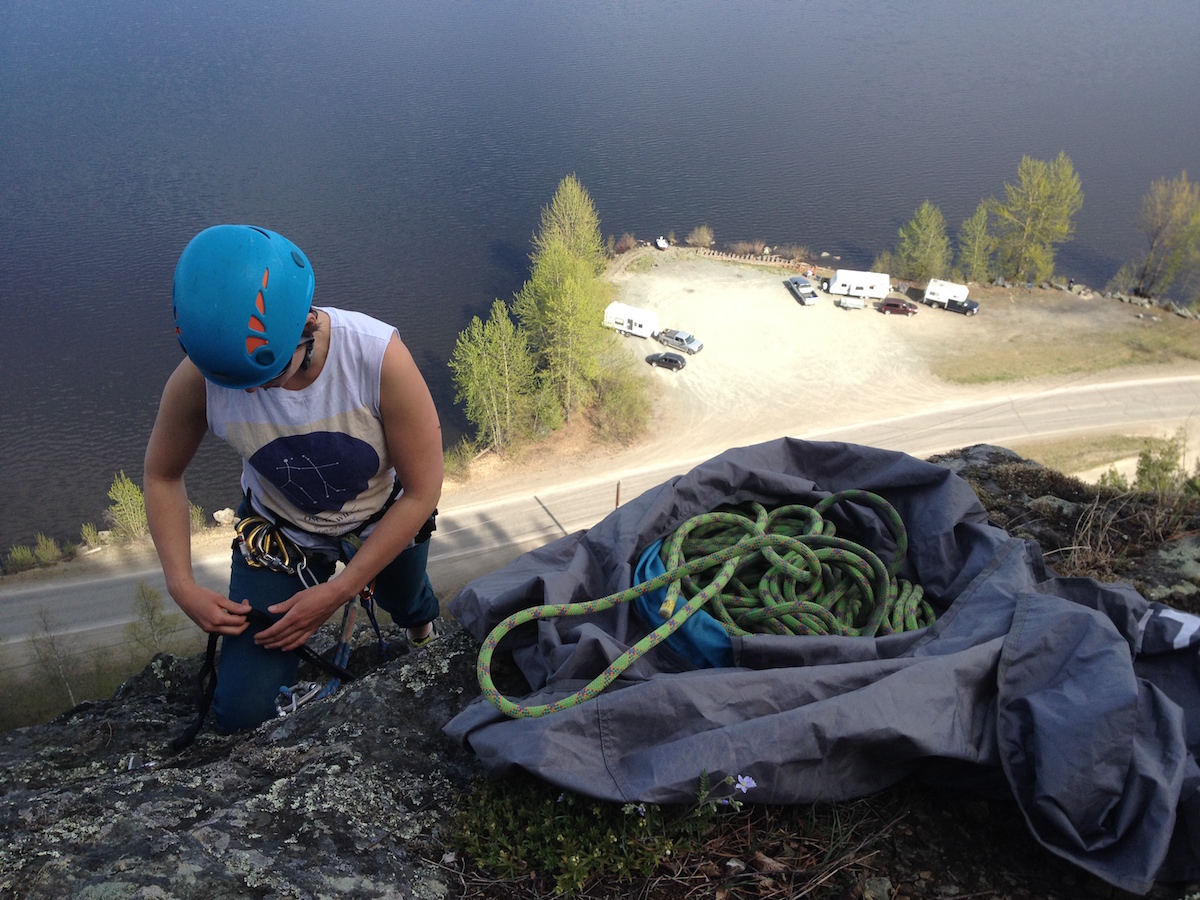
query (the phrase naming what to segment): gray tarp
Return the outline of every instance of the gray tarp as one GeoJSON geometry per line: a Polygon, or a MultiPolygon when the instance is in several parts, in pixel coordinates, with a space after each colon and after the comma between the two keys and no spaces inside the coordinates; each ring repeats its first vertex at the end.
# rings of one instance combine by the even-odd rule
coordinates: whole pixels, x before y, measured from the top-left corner
{"type": "MultiPolygon", "coordinates": [[[[1044,568],[1038,547],[991,525],[969,485],[947,469],[898,453],[852,445],[784,440],[729,451],[620,507],[590,530],[564,537],[467,586],[451,603],[450,612],[480,641],[505,617],[531,606],[604,597],[627,587],[641,550],[697,514],[731,503],[812,503],[830,492],[861,488],[881,495],[897,509],[908,528],[910,546],[901,576],[922,585],[940,616],[934,627],[880,638],[753,636],[733,639],[735,667],[698,670],[661,645],[597,699],[539,719],[508,719],[480,698],[445,728],[496,773],[521,768],[562,787],[612,801],[686,803],[694,799],[702,770],[715,782],[727,775],[751,775],[758,785],[746,800],[776,804],[855,798],[882,789],[913,773],[949,784],[1006,779],[1034,835],[1046,847],[1121,889],[1144,893],[1154,881],[1200,877],[1200,619],[1148,602],[1127,585],[1055,577],[1044,568]]],[[[534,691],[526,703],[547,703],[576,691],[650,630],[626,606],[583,618],[545,620],[518,628],[504,642],[534,691]]],[[[868,515],[838,526],[872,548],[891,545],[885,530],[868,515]]]]}

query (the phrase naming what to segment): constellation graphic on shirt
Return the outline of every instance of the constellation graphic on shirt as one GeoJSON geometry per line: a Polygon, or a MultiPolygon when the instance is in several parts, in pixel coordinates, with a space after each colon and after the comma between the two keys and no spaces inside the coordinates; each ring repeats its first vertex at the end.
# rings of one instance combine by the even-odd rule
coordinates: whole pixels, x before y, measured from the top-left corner
{"type": "Polygon", "coordinates": [[[346,489],[334,486],[325,476],[323,470],[340,467],[340,461],[321,464],[316,463],[305,453],[301,457],[305,465],[293,465],[294,457],[284,457],[279,466],[275,467],[275,471],[283,473],[286,477],[286,481],[275,481],[281,490],[291,493],[290,489],[299,491],[314,505],[318,504],[318,498],[314,497],[298,479],[292,477],[296,474],[304,474],[315,475],[320,482],[319,486],[310,478],[305,479],[307,483],[324,488],[324,500],[347,493],[346,489]]]}
{"type": "Polygon", "coordinates": [[[380,467],[380,456],[371,445],[359,438],[339,432],[312,432],[304,434],[279,437],[262,446],[247,461],[263,480],[270,483],[295,506],[306,513],[329,512],[339,510],[367,489],[380,467]]]}

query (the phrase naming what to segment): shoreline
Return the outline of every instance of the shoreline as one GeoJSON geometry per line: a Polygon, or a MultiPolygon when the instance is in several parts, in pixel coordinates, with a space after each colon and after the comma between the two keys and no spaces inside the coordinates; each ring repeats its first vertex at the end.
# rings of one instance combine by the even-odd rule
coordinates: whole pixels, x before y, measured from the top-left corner
{"type": "MultiPolygon", "coordinates": [[[[508,458],[490,453],[472,463],[467,479],[446,479],[440,507],[464,508],[537,492],[550,484],[568,485],[596,469],[624,474],[680,460],[700,462],[726,449],[788,434],[799,435],[900,411],[1007,395],[1034,384],[1049,389],[1127,371],[1129,379],[1190,370],[1200,372],[1200,363],[1183,362],[1157,368],[1105,369],[1084,374],[963,386],[940,381],[929,370],[952,346],[969,353],[971,343],[1015,345],[1059,316],[1073,328],[1117,328],[1134,315],[1130,307],[1111,300],[1072,298],[1053,290],[1022,304],[1023,288],[971,289],[983,308],[978,316],[967,317],[922,306],[912,319],[882,316],[873,310],[841,310],[824,294],[816,305],[802,308],[783,284],[786,274],[809,266],[775,258],[763,261],[673,247],[664,251],[644,246],[617,257],[607,274],[618,300],[657,311],[664,326],[694,331],[707,345],[680,374],[644,367],[655,412],[646,435],[629,447],[598,442],[585,422],[578,421],[508,458]],[[1071,310],[1045,308],[1049,299],[1072,303],[1071,310]],[[901,396],[881,398],[880,385],[901,396]]],[[[142,545],[111,545],[59,564],[0,576],[0,587],[13,590],[23,584],[158,567],[157,556],[148,540],[142,545]]],[[[214,526],[192,539],[194,558],[225,551],[232,539],[232,527],[214,526]]],[[[624,349],[637,360],[662,348],[652,340],[634,337],[623,339],[624,349]]],[[[1189,458],[1200,454],[1200,434],[1189,441],[1189,458]]],[[[1118,461],[1131,475],[1137,456],[1118,461]]]]}

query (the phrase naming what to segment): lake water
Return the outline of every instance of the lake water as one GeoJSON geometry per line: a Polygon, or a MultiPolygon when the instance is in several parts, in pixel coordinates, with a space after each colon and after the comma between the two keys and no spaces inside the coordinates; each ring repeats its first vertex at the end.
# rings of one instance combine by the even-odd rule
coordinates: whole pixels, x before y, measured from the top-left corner
{"type": "MultiPolygon", "coordinates": [[[[1200,5],[1188,0],[1135,4],[1113,0],[920,2],[452,3],[161,3],[148,0],[0,0],[0,553],[40,532],[77,541],[81,522],[101,524],[109,486],[118,470],[140,480],[142,455],[163,381],[180,358],[169,313],[170,278],[180,250],[197,230],[218,222],[252,222],[282,231],[302,246],[314,263],[318,302],[361,309],[396,323],[421,365],[442,413],[448,444],[465,431],[446,364],[458,331],[521,286],[537,218],[563,176],[575,172],[594,199],[605,234],[651,237],[708,223],[720,242],[755,238],[837,253],[845,266],[868,265],[925,198],[941,207],[951,231],[1015,175],[1020,157],[1071,156],[1086,194],[1074,241],[1060,249],[1058,271],[1099,287],[1140,245],[1133,219],[1152,180],[1200,170],[1200,5]]],[[[223,446],[207,442],[188,477],[192,497],[209,511],[236,503],[238,463],[223,446]]]]}

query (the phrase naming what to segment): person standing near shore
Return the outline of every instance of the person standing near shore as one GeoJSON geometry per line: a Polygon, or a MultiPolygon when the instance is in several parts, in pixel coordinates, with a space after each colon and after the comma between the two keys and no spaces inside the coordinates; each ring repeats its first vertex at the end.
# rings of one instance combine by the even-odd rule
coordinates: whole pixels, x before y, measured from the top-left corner
{"type": "Polygon", "coordinates": [[[172,598],[203,631],[221,637],[220,669],[213,704],[219,731],[230,732],[253,727],[276,714],[275,699],[281,687],[295,683],[299,659],[295,653],[330,616],[371,584],[377,601],[417,646],[431,639],[439,607],[426,573],[428,541],[442,488],[443,462],[440,422],[428,387],[395,328],[361,313],[312,305],[315,283],[310,261],[296,245],[275,231],[244,225],[218,225],[199,232],[184,249],[174,273],[173,310],[176,332],[186,355],[167,381],[146,450],[144,487],[148,522],[172,598]],[[255,516],[301,565],[290,573],[270,567],[235,541],[228,598],[198,585],[192,575],[189,506],[183,475],[208,430],[231,445],[243,457],[241,521],[255,516]],[[334,575],[339,558],[346,566],[334,575]]]}

